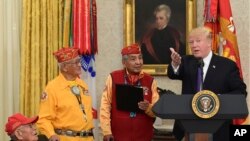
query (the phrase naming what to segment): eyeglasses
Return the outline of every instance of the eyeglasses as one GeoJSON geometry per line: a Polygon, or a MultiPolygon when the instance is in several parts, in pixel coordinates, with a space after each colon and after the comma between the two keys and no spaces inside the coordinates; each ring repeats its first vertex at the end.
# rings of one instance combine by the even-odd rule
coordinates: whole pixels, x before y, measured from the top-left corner
{"type": "Polygon", "coordinates": [[[27,128],[36,129],[36,125],[32,123],[31,124],[27,124],[20,126],[19,130],[20,129],[27,128]]]}
{"type": "Polygon", "coordinates": [[[78,65],[80,62],[81,64],[81,59],[79,58],[74,61],[72,62],[65,62],[65,64],[78,65]]]}

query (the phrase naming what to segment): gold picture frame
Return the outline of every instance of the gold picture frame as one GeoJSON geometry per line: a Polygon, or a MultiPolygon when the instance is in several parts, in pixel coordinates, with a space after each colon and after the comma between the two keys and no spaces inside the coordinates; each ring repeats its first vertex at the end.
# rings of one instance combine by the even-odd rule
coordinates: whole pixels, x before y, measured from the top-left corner
{"type": "MultiPolygon", "coordinates": [[[[136,6],[135,1],[137,0],[124,0],[124,46],[126,46],[136,42],[135,37],[136,32],[135,25],[135,17],[136,6]]],[[[187,37],[187,33],[193,28],[196,26],[196,0],[186,0],[186,2],[184,2],[184,5],[186,5],[186,13],[184,13],[186,16],[186,24],[185,22],[186,29],[185,37],[187,37]]],[[[143,70],[148,73],[152,75],[166,75],[167,73],[167,68],[168,64],[144,64],[143,66],[143,70]]],[[[187,48],[187,44],[186,42],[183,44],[186,44],[186,54],[190,53],[189,52],[189,50],[187,48]]],[[[144,0],[144,2],[147,1],[146,3],[154,2],[154,0],[144,0]]],[[[143,5],[139,5],[142,7],[143,7],[143,5]]],[[[162,1],[166,2],[163,0],[162,0],[162,1]]],[[[171,2],[173,1],[168,1],[171,2]]]]}

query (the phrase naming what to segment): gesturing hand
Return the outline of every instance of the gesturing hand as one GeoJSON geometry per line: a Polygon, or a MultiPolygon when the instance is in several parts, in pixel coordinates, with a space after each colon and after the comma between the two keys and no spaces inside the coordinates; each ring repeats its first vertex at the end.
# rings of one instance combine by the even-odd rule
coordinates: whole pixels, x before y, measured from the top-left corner
{"type": "Polygon", "coordinates": [[[172,63],[173,67],[176,67],[180,65],[181,63],[181,56],[172,48],[170,48],[171,54],[172,63]]]}
{"type": "Polygon", "coordinates": [[[60,138],[56,135],[52,135],[49,139],[49,141],[60,141],[60,138]]]}
{"type": "Polygon", "coordinates": [[[106,135],[103,137],[103,141],[114,141],[114,138],[112,134],[108,135],[106,135]]]}

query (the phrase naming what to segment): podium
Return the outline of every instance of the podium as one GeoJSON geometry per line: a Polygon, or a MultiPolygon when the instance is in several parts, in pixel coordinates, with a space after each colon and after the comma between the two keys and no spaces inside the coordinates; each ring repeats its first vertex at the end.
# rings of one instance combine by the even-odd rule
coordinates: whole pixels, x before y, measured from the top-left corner
{"type": "Polygon", "coordinates": [[[157,116],[163,119],[175,119],[179,120],[182,125],[184,129],[188,134],[201,133],[208,133],[212,134],[216,132],[225,121],[237,118],[245,118],[248,114],[247,102],[246,101],[245,95],[238,94],[232,95],[231,94],[219,95],[218,96],[220,103],[220,108],[217,114],[211,118],[207,119],[203,119],[195,115],[192,109],[192,99],[194,95],[177,95],[163,94],[160,98],[155,104],[152,109],[156,116],[157,116]]]}

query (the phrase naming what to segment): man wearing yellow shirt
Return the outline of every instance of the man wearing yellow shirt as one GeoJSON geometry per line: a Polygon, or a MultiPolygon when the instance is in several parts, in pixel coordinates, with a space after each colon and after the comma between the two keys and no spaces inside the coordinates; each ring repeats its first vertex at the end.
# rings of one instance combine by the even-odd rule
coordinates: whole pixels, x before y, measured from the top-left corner
{"type": "Polygon", "coordinates": [[[106,141],[151,141],[153,136],[153,123],[155,117],[151,109],[153,104],[159,99],[156,82],[151,76],[146,73],[142,72],[142,68],[143,62],[142,56],[140,48],[138,44],[133,44],[129,46],[122,49],[122,61],[124,69],[114,71],[109,75],[107,79],[105,88],[102,95],[100,111],[100,122],[104,137],[103,140],[106,141]],[[142,87],[144,92],[144,101],[140,101],[137,106],[144,112],[134,112],[118,110],[117,108],[116,93],[116,84],[124,84],[142,87]]]}
{"type": "Polygon", "coordinates": [[[41,133],[46,135],[51,141],[93,141],[93,135],[92,130],[93,126],[92,107],[92,103],[90,95],[88,93],[88,89],[86,83],[78,78],[81,73],[81,69],[80,58],[78,53],[78,49],[72,48],[63,48],[53,53],[58,62],[60,73],[57,77],[48,83],[44,91],[41,96],[40,108],[39,115],[39,119],[37,123],[37,126],[41,133]]]}

